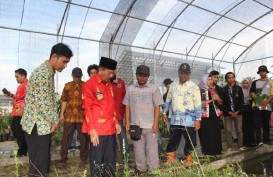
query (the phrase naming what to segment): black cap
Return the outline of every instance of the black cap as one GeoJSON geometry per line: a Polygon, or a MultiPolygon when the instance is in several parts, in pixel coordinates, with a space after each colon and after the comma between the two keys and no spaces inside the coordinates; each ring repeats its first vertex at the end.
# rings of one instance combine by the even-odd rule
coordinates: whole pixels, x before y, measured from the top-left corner
{"type": "Polygon", "coordinates": [[[144,65],[139,65],[136,70],[136,74],[145,74],[149,76],[150,74],[150,68],[148,66],[144,65]]]}
{"type": "Polygon", "coordinates": [[[115,60],[105,57],[101,57],[101,59],[99,65],[100,66],[111,70],[115,70],[117,65],[117,62],[115,60]]]}
{"type": "Polygon", "coordinates": [[[187,63],[182,63],[179,68],[178,71],[179,74],[185,73],[189,73],[187,74],[191,73],[191,69],[189,64],[187,63]]]}
{"type": "Polygon", "coordinates": [[[72,72],[72,76],[77,77],[82,77],[83,76],[82,71],[80,68],[77,67],[73,69],[72,72]]]}
{"type": "Polygon", "coordinates": [[[269,73],[269,72],[266,66],[264,65],[263,65],[259,67],[257,73],[258,74],[262,71],[264,71],[268,73],[269,73]]]}
{"type": "Polygon", "coordinates": [[[171,84],[173,82],[170,78],[166,78],[163,82],[163,83],[165,86],[171,84]]]}

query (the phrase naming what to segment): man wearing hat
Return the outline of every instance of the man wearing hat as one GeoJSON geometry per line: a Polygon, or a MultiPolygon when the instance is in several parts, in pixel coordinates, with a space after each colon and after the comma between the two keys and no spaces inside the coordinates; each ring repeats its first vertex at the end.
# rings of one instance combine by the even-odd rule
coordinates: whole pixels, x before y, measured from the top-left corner
{"type": "Polygon", "coordinates": [[[270,81],[267,77],[267,73],[269,73],[266,66],[262,65],[258,69],[257,75],[258,73],[260,75],[260,79],[254,81],[251,86],[250,90],[250,94],[254,100],[253,103],[253,107],[254,127],[255,132],[256,138],[255,136],[256,143],[257,145],[261,145],[264,143],[270,143],[270,134],[269,121],[272,109],[269,104],[273,99],[273,86],[272,81],[270,81]],[[268,95],[270,97],[267,99],[262,101],[261,105],[255,105],[255,98],[257,94],[263,95],[264,94],[268,95]],[[261,136],[261,127],[263,130],[263,139],[261,136]]]}
{"type": "Polygon", "coordinates": [[[160,105],[163,105],[163,99],[158,87],[152,84],[148,83],[148,79],[150,75],[150,68],[145,65],[139,65],[136,70],[136,75],[137,83],[128,87],[123,103],[126,107],[126,130],[129,131],[131,125],[137,126],[143,130],[139,133],[141,139],[133,141],[136,167],[136,175],[144,174],[147,169],[146,163],[149,167],[149,172],[151,173],[159,167],[158,144],[158,122],[160,111],[160,105]]]}
{"type": "Polygon", "coordinates": [[[189,64],[184,63],[180,65],[178,71],[179,77],[179,81],[172,83],[169,90],[164,107],[163,112],[163,116],[164,120],[167,120],[167,113],[170,109],[172,112],[171,122],[170,129],[170,138],[166,149],[167,155],[167,164],[170,165],[175,162],[176,151],[181,139],[182,135],[184,136],[186,142],[184,149],[184,153],[186,156],[185,167],[191,167],[192,163],[192,159],[191,152],[193,149],[192,144],[196,147],[196,131],[198,131],[200,127],[201,115],[201,99],[200,92],[199,88],[197,84],[190,80],[191,69],[189,64]]]}
{"type": "Polygon", "coordinates": [[[83,106],[84,110],[85,118],[87,122],[87,127],[84,127],[83,132],[88,132],[91,142],[89,153],[89,157],[91,176],[115,176],[116,162],[116,133],[119,134],[121,130],[121,128],[118,122],[116,115],[114,97],[113,86],[110,80],[114,75],[116,70],[117,62],[109,58],[101,57],[98,74],[97,74],[91,78],[84,84],[82,92],[83,106]]]}
{"type": "Polygon", "coordinates": [[[62,103],[61,104],[60,121],[64,121],[63,130],[63,136],[61,144],[61,148],[60,152],[61,158],[58,167],[63,167],[66,165],[68,150],[72,140],[75,129],[77,131],[80,141],[80,154],[81,164],[84,165],[87,163],[88,148],[88,144],[86,138],[81,131],[82,129],[82,125],[84,118],[84,112],[82,106],[82,87],[84,83],[81,79],[83,74],[80,68],[77,67],[72,70],[72,75],[73,81],[66,83],[63,90],[61,98],[62,103]]]}

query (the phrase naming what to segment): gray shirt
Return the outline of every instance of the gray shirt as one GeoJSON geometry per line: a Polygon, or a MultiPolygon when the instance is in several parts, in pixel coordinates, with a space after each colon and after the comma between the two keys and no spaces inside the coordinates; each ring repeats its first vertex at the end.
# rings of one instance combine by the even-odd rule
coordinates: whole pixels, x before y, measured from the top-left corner
{"type": "Polygon", "coordinates": [[[159,90],[159,88],[152,84],[147,83],[144,87],[139,87],[139,85],[138,84],[130,85],[127,89],[127,91],[124,99],[123,102],[124,105],[128,105],[130,106],[130,110],[131,124],[134,125],[138,125],[142,128],[144,128],[151,129],[153,125],[154,119],[154,106],[158,106],[163,105],[163,101],[162,96],[159,90]]]}

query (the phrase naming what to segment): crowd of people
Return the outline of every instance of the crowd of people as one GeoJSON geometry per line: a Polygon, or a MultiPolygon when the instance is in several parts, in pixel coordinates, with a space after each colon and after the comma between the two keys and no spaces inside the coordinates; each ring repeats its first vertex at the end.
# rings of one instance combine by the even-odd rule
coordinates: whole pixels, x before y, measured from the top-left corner
{"type": "Polygon", "coordinates": [[[242,87],[235,82],[235,75],[232,71],[225,74],[226,85],[222,88],[217,85],[219,78],[219,72],[214,70],[202,76],[199,85],[191,80],[191,66],[187,63],[182,63],[178,69],[178,81],[173,81],[168,78],[163,81],[167,91],[163,96],[159,88],[155,85],[148,82],[150,74],[150,68],[145,65],[139,65],[136,70],[136,76],[137,83],[126,87],[123,80],[116,75],[117,61],[106,57],[101,57],[99,65],[89,65],[87,72],[90,77],[86,82],[82,81],[82,70],[77,67],[72,70],[72,81],[65,84],[61,98],[61,108],[59,113],[55,98],[54,76],[56,71],[61,72],[67,65],[74,54],[66,44],[58,43],[52,47],[49,59],[45,61],[32,72],[28,81],[26,71],[21,68],[15,71],[16,80],[20,84],[15,95],[8,92],[5,96],[14,97],[14,102],[12,114],[14,117],[11,126],[19,148],[17,155],[19,157],[29,155],[29,176],[47,176],[49,172],[50,156],[50,143],[51,135],[59,126],[63,126],[63,138],[61,144],[59,168],[66,166],[69,147],[73,139],[73,134],[76,129],[80,143],[80,159],[82,165],[86,165],[89,158],[90,172],[91,176],[101,175],[106,176],[115,176],[117,153],[117,138],[120,145],[121,155],[125,165],[131,165],[127,135],[133,140],[136,174],[150,173],[159,168],[159,157],[161,153],[159,125],[160,109],[162,108],[162,118],[168,127],[169,139],[166,150],[166,165],[172,165],[175,161],[176,151],[183,136],[185,140],[184,152],[185,156],[183,165],[187,168],[192,167],[192,152],[197,143],[196,134],[199,134],[203,155],[219,156],[222,152],[221,127],[221,120],[224,119],[227,148],[228,153],[232,152],[232,127],[234,126],[238,141],[237,145],[239,150],[243,151],[247,147],[259,145],[270,142],[269,129],[269,121],[272,110],[270,105],[273,99],[273,82],[267,78],[268,68],[263,65],[258,68],[259,79],[253,81],[249,78],[244,78],[241,83],[242,87]],[[261,102],[255,101],[262,95],[268,95],[261,102]]]}

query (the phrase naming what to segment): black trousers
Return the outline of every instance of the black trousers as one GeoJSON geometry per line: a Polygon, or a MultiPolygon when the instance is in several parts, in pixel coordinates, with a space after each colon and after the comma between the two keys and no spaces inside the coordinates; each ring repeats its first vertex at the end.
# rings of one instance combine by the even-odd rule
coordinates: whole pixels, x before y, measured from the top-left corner
{"type": "Polygon", "coordinates": [[[21,119],[23,117],[19,116],[14,116],[12,120],[11,127],[13,134],[14,138],[16,139],[18,146],[19,150],[18,148],[18,152],[17,155],[19,156],[28,154],[27,153],[27,143],[26,143],[24,131],[22,129],[21,123],[20,125],[21,119]]]}
{"type": "Polygon", "coordinates": [[[41,176],[45,177],[47,176],[49,172],[50,152],[50,151],[51,134],[43,135],[38,136],[37,127],[36,123],[30,135],[26,133],[25,134],[26,139],[28,147],[29,165],[29,177],[34,177],[41,176]]]}
{"type": "Polygon", "coordinates": [[[263,141],[265,143],[269,143],[270,141],[270,131],[269,122],[271,114],[271,112],[266,110],[260,110],[256,108],[257,109],[253,109],[254,123],[254,128],[256,136],[256,143],[258,144],[263,141]],[[261,139],[261,127],[263,130],[263,139],[261,139]]]}
{"type": "Polygon", "coordinates": [[[186,156],[190,154],[193,149],[193,146],[196,146],[196,132],[194,129],[194,127],[188,127],[175,125],[171,125],[170,128],[170,138],[167,147],[166,152],[172,152],[176,151],[180,143],[182,135],[184,136],[185,142],[184,153],[186,156]],[[193,145],[192,147],[192,143],[193,145]]]}
{"type": "Polygon", "coordinates": [[[114,133],[113,135],[99,136],[99,145],[97,146],[93,146],[92,142],[89,150],[90,172],[91,176],[99,176],[106,177],[110,176],[113,177],[115,176],[116,164],[116,136],[114,133]]]}
{"type": "Polygon", "coordinates": [[[247,147],[250,147],[255,144],[254,137],[255,133],[254,135],[254,125],[253,112],[244,112],[242,115],[243,119],[242,123],[243,137],[243,145],[247,147]]]}

